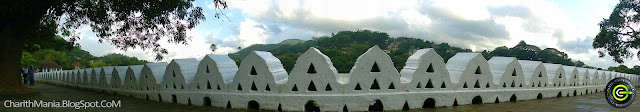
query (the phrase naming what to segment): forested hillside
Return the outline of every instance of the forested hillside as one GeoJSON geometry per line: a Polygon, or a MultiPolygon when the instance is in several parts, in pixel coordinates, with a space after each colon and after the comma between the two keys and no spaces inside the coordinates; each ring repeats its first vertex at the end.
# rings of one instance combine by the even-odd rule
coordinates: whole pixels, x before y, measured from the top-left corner
{"type": "MultiPolygon", "coordinates": [[[[423,48],[432,48],[446,61],[458,52],[473,52],[469,49],[451,46],[446,43],[435,43],[427,40],[405,37],[399,37],[391,38],[387,33],[368,30],[358,30],[356,31],[341,31],[330,36],[313,37],[312,40],[303,41],[296,39],[286,40],[278,44],[261,44],[253,45],[243,49],[237,53],[229,54],[231,58],[235,60],[239,63],[242,59],[252,51],[258,50],[261,51],[270,51],[275,57],[279,58],[287,71],[292,69],[298,56],[305,52],[310,47],[316,47],[330,58],[336,68],[341,73],[345,73],[349,72],[357,58],[372,46],[377,45],[386,52],[387,52],[393,61],[396,68],[400,71],[404,66],[407,58],[416,51],[423,48]]],[[[496,48],[494,51],[482,51],[483,56],[488,60],[493,56],[503,56],[516,57],[523,60],[535,60],[549,63],[553,63],[576,66],[584,66],[584,63],[580,61],[574,61],[569,58],[566,53],[558,51],[557,49],[549,48],[542,50],[536,46],[526,44],[525,42],[519,42],[521,43],[511,49],[504,46],[496,48]]]]}
{"type": "Polygon", "coordinates": [[[81,49],[77,46],[73,46],[60,37],[55,37],[48,42],[44,42],[32,44],[25,44],[25,49],[22,54],[22,58],[21,63],[24,68],[31,66],[37,67],[41,65],[44,60],[48,58],[65,69],[73,69],[77,66],[72,65],[75,61],[78,67],[79,68],[84,68],[106,66],[114,66],[137,65],[147,63],[147,60],[140,60],[134,57],[130,57],[119,54],[108,54],[103,56],[97,57],[92,55],[88,52],[81,49]]]}
{"type": "Polygon", "coordinates": [[[506,46],[496,47],[492,52],[484,51],[482,52],[486,59],[490,59],[490,57],[495,56],[517,57],[520,60],[527,60],[542,61],[546,63],[553,63],[574,66],[590,68],[595,68],[590,66],[586,66],[582,61],[576,60],[575,61],[569,58],[567,54],[558,50],[554,48],[547,48],[543,50],[536,46],[527,44],[523,41],[520,41],[519,44],[511,48],[507,48],[506,46]]]}

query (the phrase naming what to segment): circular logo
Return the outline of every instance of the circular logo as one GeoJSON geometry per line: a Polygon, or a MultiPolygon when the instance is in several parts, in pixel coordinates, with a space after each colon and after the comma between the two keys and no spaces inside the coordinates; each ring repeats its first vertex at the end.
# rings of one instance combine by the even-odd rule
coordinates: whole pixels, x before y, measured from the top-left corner
{"type": "Polygon", "coordinates": [[[624,108],[630,106],[633,102],[635,98],[635,88],[634,88],[629,80],[625,78],[620,77],[618,78],[612,79],[607,85],[606,87],[605,96],[608,103],[612,106],[616,108],[624,108]]]}

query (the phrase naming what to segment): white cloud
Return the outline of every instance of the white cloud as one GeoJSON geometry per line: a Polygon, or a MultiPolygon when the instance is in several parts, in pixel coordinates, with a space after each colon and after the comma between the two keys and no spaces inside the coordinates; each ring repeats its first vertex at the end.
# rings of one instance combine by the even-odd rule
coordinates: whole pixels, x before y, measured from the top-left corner
{"type": "Polygon", "coordinates": [[[115,46],[114,48],[108,41],[103,41],[103,43],[99,43],[99,38],[95,36],[95,34],[91,31],[90,27],[85,25],[86,26],[81,26],[79,30],[75,30],[76,34],[82,38],[76,42],[81,46],[81,49],[88,51],[91,55],[98,56],[102,56],[112,52],[112,50],[115,50],[115,46]]]}
{"type": "Polygon", "coordinates": [[[238,36],[239,42],[240,40],[240,45],[241,47],[245,47],[249,46],[253,44],[265,44],[265,43],[268,37],[269,38],[268,33],[265,28],[264,24],[259,23],[255,21],[249,20],[241,22],[240,24],[240,28],[238,36]]]}
{"type": "MultiPolygon", "coordinates": [[[[164,59],[159,61],[168,62],[173,59],[186,58],[200,58],[207,54],[213,53],[209,48],[210,44],[206,43],[205,39],[197,32],[191,30],[187,32],[187,36],[192,36],[191,40],[187,41],[188,45],[168,43],[165,38],[157,41],[161,46],[169,51],[168,54],[164,55],[164,59]]],[[[149,50],[146,51],[139,48],[134,49],[130,48],[126,50],[121,50],[112,45],[108,42],[100,43],[97,42],[98,37],[93,33],[86,31],[89,28],[81,28],[82,33],[82,37],[79,43],[82,49],[87,51],[96,56],[100,56],[105,55],[109,53],[117,53],[129,56],[137,57],[137,58],[149,61],[156,62],[155,57],[157,55],[149,50]]]]}
{"type": "MultiPolygon", "coordinates": [[[[391,2],[371,0],[365,1],[343,1],[327,0],[323,1],[291,0],[275,0],[271,1],[245,1],[232,3],[230,7],[241,9],[247,17],[247,22],[260,24],[260,25],[276,23],[281,27],[291,29],[282,29],[282,35],[257,35],[261,34],[270,34],[268,30],[255,30],[252,41],[266,41],[266,43],[275,43],[288,38],[306,38],[289,35],[304,32],[308,35],[327,35],[332,32],[344,30],[369,29],[386,32],[395,37],[404,36],[424,39],[439,42],[446,42],[452,45],[471,49],[476,51],[483,50],[490,50],[499,46],[515,46],[519,41],[523,40],[530,44],[545,48],[552,47],[568,53],[570,57],[588,62],[592,60],[613,61],[597,57],[597,52],[583,52],[591,49],[582,45],[590,45],[588,36],[593,36],[593,34],[585,34],[584,31],[597,32],[597,27],[580,27],[584,24],[597,24],[601,18],[606,17],[611,9],[610,4],[616,4],[607,2],[608,6],[590,7],[598,9],[598,13],[585,15],[578,19],[589,19],[588,23],[574,23],[584,21],[575,21],[574,17],[566,16],[578,12],[568,12],[558,4],[551,1],[506,0],[490,1],[478,1],[422,0],[398,1],[391,2]],[[566,47],[560,46],[581,41],[580,46],[566,47]],[[274,37],[284,35],[288,37],[274,37]]],[[[616,63],[609,63],[598,67],[614,66],[616,63]]],[[[579,9],[583,11],[589,11],[589,9],[579,9]]],[[[242,42],[246,43],[261,43],[259,42],[242,42]]],[[[242,41],[247,41],[243,36],[242,41]]]]}
{"type": "MultiPolygon", "coordinates": [[[[598,58],[597,52],[590,48],[590,40],[598,31],[597,22],[608,16],[616,2],[606,1],[599,1],[564,4],[560,3],[566,1],[511,0],[481,1],[469,0],[458,1],[446,0],[409,0],[395,1],[373,0],[254,0],[228,1],[229,9],[228,15],[235,22],[228,24],[216,24],[205,27],[197,27],[188,34],[195,37],[190,41],[188,46],[160,43],[171,52],[166,56],[167,60],[176,58],[199,57],[211,52],[207,46],[212,43],[218,45],[218,49],[213,53],[222,54],[236,52],[238,47],[246,47],[254,44],[277,43],[286,39],[300,39],[307,40],[314,36],[329,35],[338,31],[347,30],[370,29],[389,33],[393,37],[403,36],[423,39],[438,42],[445,42],[451,45],[471,49],[475,51],[490,50],[499,46],[505,46],[512,47],[522,40],[542,48],[553,47],[565,52],[572,58],[581,60],[590,65],[600,67],[617,66],[610,57],[598,58]]],[[[117,50],[111,50],[134,56],[139,56],[152,61],[155,54],[146,54],[140,50],[131,50],[124,52],[117,50]]],[[[214,8],[211,1],[195,3],[204,3],[210,11],[214,8]]],[[[638,60],[628,61],[625,65],[637,65],[638,60]]],[[[204,23],[218,21],[215,19],[210,19],[204,23]]],[[[103,54],[98,50],[91,50],[97,54],[103,54]]],[[[81,43],[94,44],[81,41],[81,43]]]]}

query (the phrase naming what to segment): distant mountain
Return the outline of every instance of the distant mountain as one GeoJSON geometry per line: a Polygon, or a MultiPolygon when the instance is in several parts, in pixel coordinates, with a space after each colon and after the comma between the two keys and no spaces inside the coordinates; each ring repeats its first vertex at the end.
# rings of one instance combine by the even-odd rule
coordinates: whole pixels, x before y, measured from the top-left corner
{"type": "Polygon", "coordinates": [[[303,41],[298,39],[293,39],[285,40],[277,44],[260,44],[247,47],[235,53],[228,55],[233,59],[237,61],[238,63],[252,51],[270,51],[275,56],[280,59],[287,71],[290,71],[293,67],[298,56],[299,56],[311,47],[316,47],[331,59],[334,65],[339,72],[344,73],[349,72],[358,57],[371,47],[377,45],[382,49],[389,54],[393,61],[396,68],[399,70],[404,66],[406,59],[416,51],[423,48],[434,48],[446,61],[458,52],[470,52],[472,50],[449,46],[447,43],[436,44],[432,42],[414,38],[400,37],[394,38],[390,38],[387,33],[367,30],[359,30],[357,31],[341,31],[336,34],[331,36],[313,37],[312,40],[303,41]]]}
{"type": "MultiPolygon", "coordinates": [[[[355,31],[341,31],[330,36],[313,37],[312,40],[303,41],[298,39],[291,39],[285,40],[277,44],[258,44],[247,47],[235,53],[228,55],[238,63],[252,51],[268,51],[281,60],[283,65],[288,72],[292,69],[298,56],[305,52],[309,47],[316,47],[331,59],[337,70],[341,73],[345,73],[349,72],[358,57],[371,47],[377,45],[382,49],[389,54],[395,67],[399,70],[403,68],[408,57],[418,50],[425,48],[432,48],[446,61],[458,52],[472,52],[471,50],[458,47],[451,46],[447,43],[441,43],[437,44],[433,42],[415,38],[401,37],[391,38],[387,33],[368,30],[359,30],[355,31]]],[[[482,55],[488,60],[493,56],[502,56],[515,57],[521,60],[533,60],[566,65],[592,68],[596,67],[587,66],[581,61],[575,61],[569,58],[567,54],[554,48],[547,48],[543,50],[536,46],[527,44],[522,40],[520,43],[512,48],[508,48],[505,46],[498,47],[491,51],[481,51],[482,55]]]]}
{"type": "MultiPolygon", "coordinates": [[[[229,54],[229,56],[233,59],[240,60],[248,55],[250,52],[255,51],[272,51],[275,49],[279,49],[297,45],[300,44],[305,44],[305,41],[303,41],[299,39],[288,39],[276,44],[255,44],[245,48],[235,53],[229,54]]],[[[279,51],[281,50],[277,50],[275,51],[279,51]]]]}
{"type": "Polygon", "coordinates": [[[304,43],[304,41],[299,39],[288,39],[286,40],[281,41],[283,42],[277,43],[280,45],[294,45],[304,43]]]}

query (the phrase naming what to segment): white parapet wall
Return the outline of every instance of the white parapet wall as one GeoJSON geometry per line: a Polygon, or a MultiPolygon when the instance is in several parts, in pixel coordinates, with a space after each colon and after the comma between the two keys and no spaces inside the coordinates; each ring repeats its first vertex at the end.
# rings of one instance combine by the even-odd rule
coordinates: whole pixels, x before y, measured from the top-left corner
{"type": "Polygon", "coordinates": [[[575,86],[582,85],[583,85],[583,86],[588,84],[591,83],[590,74],[591,76],[590,71],[592,70],[585,68],[579,67],[578,69],[577,67],[578,73],[578,81],[577,81],[579,84],[575,86]]]}
{"type": "Polygon", "coordinates": [[[545,68],[546,68],[548,79],[550,85],[554,85],[551,87],[561,87],[566,86],[566,81],[565,71],[562,66],[563,65],[556,64],[552,64],[544,63],[545,68]]]}
{"type": "Polygon", "coordinates": [[[224,98],[227,106],[232,105],[233,108],[249,108],[255,104],[260,104],[265,106],[264,109],[275,110],[278,105],[279,98],[275,97],[265,97],[266,96],[277,94],[281,91],[287,91],[283,85],[283,84],[287,83],[288,74],[281,64],[280,60],[275,57],[269,52],[258,51],[254,51],[244,58],[240,64],[240,67],[236,73],[232,83],[226,88],[229,93],[240,94],[244,94],[250,97],[263,97],[265,98],[249,98],[251,99],[236,97],[228,97],[224,98]],[[246,102],[253,102],[250,104],[246,102]]]}
{"type": "Polygon", "coordinates": [[[92,70],[90,74],[89,75],[89,84],[88,86],[94,87],[98,85],[99,84],[98,79],[99,79],[98,76],[99,76],[102,69],[101,67],[98,67],[90,69],[92,70]]]}
{"type": "Polygon", "coordinates": [[[435,89],[445,89],[452,88],[454,85],[451,84],[450,76],[446,68],[444,61],[441,56],[438,55],[433,49],[429,48],[430,49],[422,49],[417,51],[412,55],[408,59],[406,63],[404,68],[400,71],[401,77],[401,83],[407,83],[407,85],[416,85],[416,88],[426,88],[424,89],[406,89],[409,91],[421,91],[435,89]]]}
{"type": "Polygon", "coordinates": [[[104,88],[108,88],[112,87],[110,85],[113,75],[114,67],[112,66],[106,66],[104,67],[100,67],[101,69],[99,75],[98,83],[98,87],[104,88]]]}
{"type": "Polygon", "coordinates": [[[143,65],[132,65],[134,66],[129,66],[127,70],[126,70],[124,82],[124,89],[133,90],[138,90],[139,87],[138,80],[140,80],[140,76],[142,71],[143,65]]]}
{"type": "Polygon", "coordinates": [[[523,88],[523,84],[525,88],[529,87],[524,80],[522,69],[520,63],[515,59],[517,58],[509,57],[502,57],[496,56],[494,57],[493,57],[488,61],[490,66],[493,77],[493,82],[498,85],[502,85],[503,88],[507,88],[509,87],[513,88],[518,87],[523,88]]]}
{"type": "Polygon", "coordinates": [[[577,68],[573,66],[568,66],[564,65],[562,66],[565,71],[565,77],[566,75],[565,79],[568,86],[574,86],[578,85],[578,72],[577,68]]]}
{"type": "MultiPolygon", "coordinates": [[[[451,91],[451,89],[457,86],[451,83],[451,79],[449,73],[446,68],[443,58],[439,55],[433,49],[429,48],[430,49],[424,49],[418,50],[412,55],[407,59],[405,66],[400,72],[401,76],[401,82],[407,86],[404,91],[415,92],[426,92],[447,90],[451,91]]],[[[406,100],[407,99],[429,99],[429,103],[432,99],[434,101],[425,107],[437,107],[452,105],[454,98],[444,95],[435,96],[415,95],[407,95],[405,100],[409,103],[406,104],[409,105],[410,109],[418,108],[422,108],[425,101],[423,100],[406,100]],[[444,102],[442,103],[434,103],[436,102],[444,102]]]]}
{"type": "Polygon", "coordinates": [[[81,75],[82,79],[82,83],[80,84],[84,84],[82,86],[90,87],[91,84],[90,80],[91,82],[91,72],[93,72],[93,68],[89,68],[81,70],[82,76],[81,75]]]}
{"type": "Polygon", "coordinates": [[[593,85],[603,85],[603,83],[602,83],[604,79],[601,79],[604,77],[602,76],[603,74],[602,70],[594,70],[593,77],[592,76],[593,85]]]}
{"type": "Polygon", "coordinates": [[[452,83],[456,83],[458,84],[452,88],[456,89],[479,88],[487,88],[496,87],[496,85],[493,81],[492,75],[487,61],[484,59],[480,53],[458,53],[449,59],[445,66],[450,74],[452,83]]]}
{"type": "MultiPolygon", "coordinates": [[[[209,54],[204,57],[199,63],[195,77],[195,82],[192,83],[190,88],[197,88],[191,91],[198,92],[203,92],[214,93],[212,92],[221,93],[227,93],[227,85],[231,84],[235,75],[238,70],[238,67],[235,61],[230,58],[226,55],[217,55],[209,54]]],[[[225,107],[229,101],[223,100],[211,100],[214,99],[223,99],[226,97],[222,95],[202,94],[190,94],[190,97],[193,102],[192,105],[207,106],[225,107]]]]}
{"type": "Polygon", "coordinates": [[[78,73],[78,79],[77,83],[79,84],[83,84],[81,85],[84,86],[88,84],[88,78],[87,71],[90,69],[80,69],[78,73]]]}
{"type": "MultiPolygon", "coordinates": [[[[377,46],[374,46],[366,51],[366,52],[357,58],[355,63],[349,74],[349,83],[345,84],[344,93],[349,94],[357,94],[377,92],[388,92],[397,91],[397,92],[405,90],[409,88],[416,88],[417,85],[408,85],[404,86],[400,81],[400,75],[393,63],[388,55],[377,46]]],[[[389,102],[383,107],[390,108],[397,108],[395,110],[399,110],[405,101],[392,98],[382,98],[371,96],[358,95],[351,98],[357,101],[374,101],[389,102]]],[[[347,103],[346,106],[351,107],[358,110],[367,108],[369,104],[353,103],[347,103]]]]}
{"type": "Polygon", "coordinates": [[[197,71],[199,62],[194,58],[189,58],[185,59],[175,59],[170,62],[166,67],[162,81],[161,85],[169,86],[170,87],[164,89],[166,89],[166,91],[189,91],[197,88],[188,88],[190,87],[186,84],[192,84],[194,81],[195,75],[197,71]],[[173,85],[173,87],[170,86],[173,85]]]}
{"type": "Polygon", "coordinates": [[[518,60],[512,57],[493,57],[487,61],[480,53],[457,53],[446,62],[432,49],[419,49],[405,61],[405,66],[398,72],[389,56],[377,46],[373,46],[358,58],[349,73],[338,73],[330,58],[315,48],[310,48],[304,53],[300,55],[291,71],[287,72],[278,58],[268,52],[260,51],[253,51],[238,64],[226,55],[206,55],[201,61],[193,58],[183,59],[175,59],[169,62],[149,63],[142,65],[120,66],[112,66],[71,70],[52,69],[37,74],[38,81],[55,84],[135,97],[149,100],[199,106],[210,106],[226,108],[296,111],[358,111],[401,110],[475,104],[509,102],[556,97],[576,96],[601,92],[608,81],[617,77],[627,78],[637,85],[638,75],[628,74],[548,63],[538,61],[518,60]]]}
{"type": "Polygon", "coordinates": [[[70,84],[76,84],[77,75],[79,71],[78,69],[74,69],[76,70],[71,70],[71,74],[70,72],[68,79],[69,78],[67,83],[70,84]]]}
{"type": "MultiPolygon", "coordinates": [[[[340,77],[336,69],[333,65],[330,59],[325,55],[315,48],[310,48],[304,53],[299,56],[294,67],[289,75],[288,82],[284,85],[285,89],[279,93],[282,94],[301,95],[310,94],[338,94],[342,93],[343,88],[347,77],[340,77]]],[[[304,104],[309,101],[313,101],[318,104],[324,106],[329,107],[324,110],[341,110],[344,104],[340,102],[332,103],[331,99],[325,99],[322,97],[309,97],[309,99],[286,99],[290,101],[282,104],[283,105],[288,105],[290,106],[280,107],[286,110],[300,110],[304,109],[304,104]]]]}
{"type": "Polygon", "coordinates": [[[197,69],[197,72],[194,79],[195,81],[191,88],[196,88],[196,90],[207,90],[226,91],[226,86],[232,83],[235,75],[238,70],[237,64],[230,58],[226,55],[215,55],[209,54],[204,57],[200,62],[197,69]]]}
{"type": "Polygon", "coordinates": [[[539,61],[519,60],[518,61],[522,67],[523,74],[524,76],[524,81],[528,84],[526,85],[531,85],[532,88],[538,88],[547,87],[549,81],[548,80],[546,69],[543,64],[543,63],[539,61]]]}
{"type": "Polygon", "coordinates": [[[129,67],[130,66],[114,66],[114,68],[112,72],[112,77],[110,85],[111,86],[110,88],[124,89],[125,88],[124,84],[126,77],[126,72],[129,67]]]}
{"type": "MultiPolygon", "coordinates": [[[[196,88],[190,88],[189,84],[194,84],[195,80],[195,76],[199,65],[199,61],[194,58],[189,58],[185,59],[174,59],[165,67],[164,76],[161,77],[162,79],[156,81],[163,81],[159,85],[165,85],[164,91],[173,91],[171,92],[163,92],[162,96],[174,98],[177,100],[174,100],[182,104],[191,104],[191,97],[198,97],[191,94],[173,94],[173,92],[186,92],[193,91],[200,88],[197,85],[196,88]]],[[[147,81],[147,91],[150,86],[152,90],[154,86],[148,83],[151,81],[147,81]]],[[[202,104],[199,99],[193,103],[202,104]]],[[[142,86],[144,86],[145,82],[141,81],[142,86]]],[[[158,79],[158,77],[155,78],[158,79]]],[[[148,96],[150,95],[145,95],[148,96]]]]}
{"type": "Polygon", "coordinates": [[[489,65],[485,58],[479,53],[458,53],[448,60],[446,67],[448,69],[452,79],[451,79],[453,83],[457,83],[454,89],[459,93],[466,93],[464,94],[453,94],[448,97],[454,97],[454,105],[476,104],[487,103],[496,103],[492,98],[494,98],[499,102],[507,101],[505,97],[514,96],[515,92],[511,91],[499,93],[486,92],[471,92],[477,90],[494,90],[502,88],[497,86],[493,81],[493,75],[490,70],[489,65]]]}
{"type": "Polygon", "coordinates": [[[175,85],[159,85],[162,84],[163,77],[165,76],[166,70],[168,63],[162,62],[158,62],[156,63],[148,63],[144,65],[141,69],[141,74],[137,84],[139,89],[133,89],[136,91],[141,91],[139,92],[132,93],[134,97],[135,96],[140,98],[149,96],[148,100],[149,99],[155,100],[157,101],[168,102],[167,97],[167,96],[162,96],[161,94],[156,93],[154,93],[158,95],[150,95],[149,91],[161,91],[170,88],[179,88],[175,85]],[[162,97],[166,98],[162,100],[162,97]]]}

